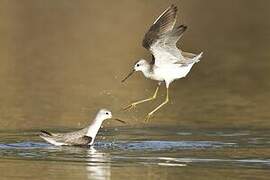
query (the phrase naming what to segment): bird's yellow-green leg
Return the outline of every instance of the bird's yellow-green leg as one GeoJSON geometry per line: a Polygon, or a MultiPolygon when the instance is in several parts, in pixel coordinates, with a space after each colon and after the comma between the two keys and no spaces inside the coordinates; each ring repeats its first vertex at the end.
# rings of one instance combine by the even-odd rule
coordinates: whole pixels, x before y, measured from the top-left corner
{"type": "Polygon", "coordinates": [[[157,95],[159,88],[160,84],[159,83],[155,91],[153,96],[149,98],[135,102],[123,108],[124,110],[131,109],[136,107],[136,105],[149,101],[154,100],[157,96],[157,95]]]}
{"type": "Polygon", "coordinates": [[[148,122],[155,112],[158,110],[162,107],[169,102],[169,88],[165,89],[167,90],[166,98],[165,101],[155,108],[154,110],[149,113],[148,114],[146,117],[145,121],[148,122]]]}

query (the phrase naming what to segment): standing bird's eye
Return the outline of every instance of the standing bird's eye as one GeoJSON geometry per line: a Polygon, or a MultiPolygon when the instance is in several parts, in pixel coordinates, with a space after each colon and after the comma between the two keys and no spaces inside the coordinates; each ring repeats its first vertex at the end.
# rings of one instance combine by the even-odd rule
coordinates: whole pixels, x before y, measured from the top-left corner
{"type": "Polygon", "coordinates": [[[137,64],[135,65],[138,67],[141,65],[137,64]]]}
{"type": "Polygon", "coordinates": [[[109,113],[107,112],[104,114],[109,115],[109,113]]]}

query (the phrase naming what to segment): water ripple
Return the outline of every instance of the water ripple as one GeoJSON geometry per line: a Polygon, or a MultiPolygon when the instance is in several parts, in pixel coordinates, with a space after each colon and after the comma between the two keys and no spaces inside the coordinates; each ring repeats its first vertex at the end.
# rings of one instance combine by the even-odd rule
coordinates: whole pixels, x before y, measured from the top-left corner
{"type": "Polygon", "coordinates": [[[2,138],[0,144],[0,160],[6,159],[49,162],[53,161],[61,163],[73,163],[95,167],[103,167],[104,165],[127,166],[137,164],[144,165],[174,167],[197,166],[210,166],[214,168],[218,167],[222,167],[230,168],[234,167],[243,168],[270,168],[269,151],[269,135],[266,133],[248,131],[244,132],[224,131],[226,132],[213,131],[209,132],[187,131],[182,131],[182,133],[177,129],[173,131],[172,129],[161,130],[152,128],[154,129],[129,129],[108,130],[100,133],[99,135],[104,137],[97,140],[92,148],[68,147],[57,147],[42,141],[34,132],[19,134],[2,134],[2,138]]]}

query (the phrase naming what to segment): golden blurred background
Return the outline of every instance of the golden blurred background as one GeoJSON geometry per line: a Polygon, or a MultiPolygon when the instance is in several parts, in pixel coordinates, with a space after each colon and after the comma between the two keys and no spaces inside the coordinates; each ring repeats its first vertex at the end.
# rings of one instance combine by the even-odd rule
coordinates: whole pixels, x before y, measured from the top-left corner
{"type": "MultiPolygon", "coordinates": [[[[189,27],[179,45],[183,50],[198,53],[203,51],[204,55],[200,63],[195,65],[187,78],[174,82],[171,87],[171,103],[159,111],[151,122],[151,125],[158,124],[198,128],[226,127],[245,128],[263,128],[270,125],[269,99],[270,35],[270,1],[265,0],[255,1],[247,0],[229,1],[203,0],[183,0],[179,1],[157,0],[124,0],[110,1],[106,0],[92,1],[79,0],[75,1],[61,0],[0,0],[0,129],[25,129],[49,127],[68,127],[79,128],[90,122],[98,108],[105,107],[112,110],[114,115],[126,120],[131,125],[143,125],[144,116],[164,99],[164,88],[157,101],[140,105],[135,111],[125,112],[120,109],[132,101],[151,96],[154,90],[156,82],[144,79],[142,75],[138,73],[124,84],[120,82],[138,58],[151,58],[150,54],[141,45],[142,37],[156,17],[173,2],[178,6],[178,23],[184,23],[189,27]]],[[[106,125],[113,126],[112,122],[106,125]]]]}

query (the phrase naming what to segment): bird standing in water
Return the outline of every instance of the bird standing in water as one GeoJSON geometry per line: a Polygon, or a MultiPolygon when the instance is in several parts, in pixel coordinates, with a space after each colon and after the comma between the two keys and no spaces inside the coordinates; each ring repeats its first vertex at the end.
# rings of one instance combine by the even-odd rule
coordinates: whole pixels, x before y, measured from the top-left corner
{"type": "MultiPolygon", "coordinates": [[[[78,131],[71,132],[65,133],[52,133],[47,131],[41,130],[40,133],[40,137],[52,144],[58,146],[89,146],[93,145],[96,136],[104,120],[113,118],[112,117],[112,113],[109,111],[105,109],[101,109],[97,114],[92,124],[78,131]]],[[[125,122],[119,119],[113,119],[124,123],[126,123],[125,122]]]]}
{"type": "Polygon", "coordinates": [[[148,78],[158,81],[158,84],[153,96],[149,98],[138,101],[131,104],[123,109],[128,109],[135,108],[139,104],[149,101],[154,100],[156,97],[161,83],[165,81],[167,92],[165,101],[158,106],[147,115],[146,120],[147,121],[151,118],[153,114],[163,106],[169,102],[169,87],[170,83],[177,79],[185,77],[189,72],[194,64],[200,61],[201,56],[202,58],[202,53],[197,55],[192,53],[184,52],[177,48],[176,44],[188,27],[184,25],[175,26],[177,14],[177,7],[174,5],[172,5],[162,13],[156,20],[145,35],[142,43],[143,47],[150,51],[152,55],[152,60],[150,63],[146,60],[142,59],[136,62],[132,70],[122,81],[123,82],[132,75],[135,71],[141,71],[147,79],[148,78]]]}

